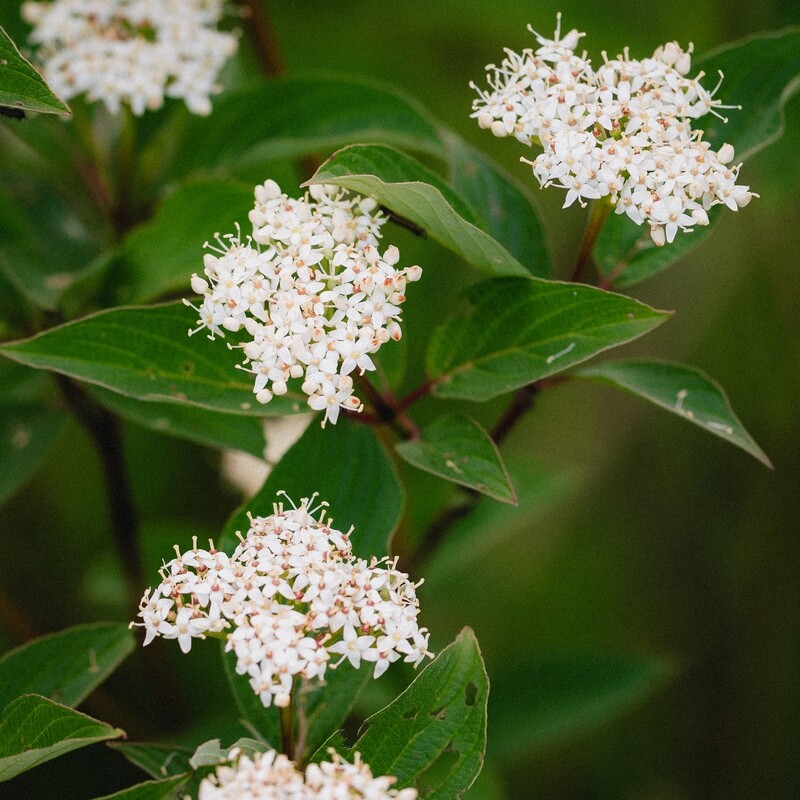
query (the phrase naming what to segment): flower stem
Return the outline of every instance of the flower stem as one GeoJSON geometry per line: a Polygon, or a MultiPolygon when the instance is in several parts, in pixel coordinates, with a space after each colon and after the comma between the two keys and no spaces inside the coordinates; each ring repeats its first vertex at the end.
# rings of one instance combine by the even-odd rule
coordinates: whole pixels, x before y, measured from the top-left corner
{"type": "Polygon", "coordinates": [[[130,108],[125,105],[122,124],[117,145],[117,179],[116,192],[112,216],[116,237],[120,239],[132,228],[136,221],[136,217],[133,199],[133,190],[136,156],[136,125],[134,116],[130,108]]]}
{"type": "Polygon", "coordinates": [[[263,0],[237,0],[247,32],[254,50],[258,58],[262,71],[269,76],[278,77],[286,73],[285,63],[277,42],[277,38],[263,0]]]}
{"type": "Polygon", "coordinates": [[[288,705],[279,709],[279,713],[281,736],[281,748],[283,753],[291,760],[295,760],[294,723],[294,717],[295,691],[293,687],[290,696],[290,701],[288,705]]]}
{"type": "Polygon", "coordinates": [[[602,199],[593,203],[570,279],[571,282],[583,282],[586,269],[590,260],[592,251],[605,221],[612,207],[610,203],[602,199]]]}

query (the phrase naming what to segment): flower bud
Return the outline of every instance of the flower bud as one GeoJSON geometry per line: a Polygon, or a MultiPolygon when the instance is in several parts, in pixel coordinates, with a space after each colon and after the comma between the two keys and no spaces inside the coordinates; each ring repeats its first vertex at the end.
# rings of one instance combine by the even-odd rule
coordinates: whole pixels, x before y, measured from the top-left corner
{"type": "Polygon", "coordinates": [[[723,164],[728,164],[733,161],[735,154],[733,146],[725,142],[718,152],[718,160],[723,164]]]}
{"type": "Polygon", "coordinates": [[[201,278],[195,273],[191,278],[191,287],[193,291],[197,294],[203,295],[209,288],[209,284],[205,279],[201,278]]]}

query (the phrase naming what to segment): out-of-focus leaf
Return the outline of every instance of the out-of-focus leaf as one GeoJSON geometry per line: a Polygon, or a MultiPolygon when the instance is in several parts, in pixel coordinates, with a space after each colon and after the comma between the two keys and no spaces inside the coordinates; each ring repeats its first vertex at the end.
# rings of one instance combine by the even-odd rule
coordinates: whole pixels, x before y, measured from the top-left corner
{"type": "Polygon", "coordinates": [[[437,420],[423,430],[420,439],[398,443],[395,449],[405,460],[417,467],[445,479],[467,487],[506,503],[516,504],[516,494],[497,447],[482,427],[470,417],[463,415],[449,415],[437,420]]]}
{"type": "Polygon", "coordinates": [[[101,798],[95,800],[175,800],[177,790],[188,782],[190,775],[179,775],[164,779],[145,782],[129,788],[101,798]]]}
{"type": "Polygon", "coordinates": [[[2,27],[0,27],[0,106],[26,111],[64,115],[70,113],[68,107],[53,93],[39,74],[20,53],[15,44],[2,27]]]}
{"type": "Polygon", "coordinates": [[[0,502],[4,502],[30,477],[48,453],[63,428],[67,415],[63,412],[36,406],[2,406],[0,410],[0,502]]]}
{"type": "Polygon", "coordinates": [[[247,511],[254,516],[267,516],[273,513],[273,503],[286,501],[276,493],[283,490],[296,503],[319,492],[319,500],[329,503],[328,512],[337,528],[345,532],[353,525],[351,540],[354,553],[364,558],[386,555],[391,536],[400,520],[404,501],[403,490],[392,464],[372,428],[340,418],[336,425],[323,429],[314,421],[274,468],[257,494],[245,502],[227,524],[221,547],[234,543],[236,531],[246,532],[249,526],[247,511]]]}
{"type": "Polygon", "coordinates": [[[464,629],[454,642],[439,654],[398,698],[365,722],[363,732],[350,750],[350,754],[359,752],[375,774],[396,775],[398,787],[416,786],[427,800],[457,800],[471,785],[481,769],[486,742],[486,707],[489,685],[478,644],[471,629],[464,629]]]}
{"type": "Polygon", "coordinates": [[[196,312],[180,303],[157,306],[117,308],[103,311],[46,331],[32,338],[0,346],[0,353],[18,362],[35,368],[55,371],[140,400],[176,402],[222,412],[256,415],[294,413],[305,407],[305,398],[291,392],[263,407],[255,401],[250,380],[235,366],[241,359],[237,352],[227,349],[224,341],[210,342],[201,332],[190,338],[186,332],[196,324],[196,312]]]}
{"type": "Polygon", "coordinates": [[[152,218],[148,222],[132,231],[125,240],[123,247],[124,271],[120,279],[119,297],[122,302],[138,303],[153,300],[167,293],[182,290],[191,298],[190,279],[193,273],[203,274],[204,243],[214,238],[215,233],[235,233],[234,222],[247,223],[247,212],[253,207],[254,199],[252,187],[229,179],[192,183],[180,187],[163,201],[152,218]]]}
{"type": "Polygon", "coordinates": [[[435,331],[428,350],[428,370],[436,381],[434,393],[441,397],[483,401],[560,372],[599,353],[637,338],[661,324],[669,315],[626,297],[579,284],[543,281],[538,279],[498,278],[472,286],[466,295],[473,306],[470,315],[451,319],[435,331]]]}
{"type": "Polygon", "coordinates": [[[490,715],[489,748],[497,759],[508,759],[546,747],[555,741],[607,721],[647,698],[661,688],[674,673],[672,665],[663,658],[638,656],[574,655],[554,656],[534,655],[493,679],[490,715]]]}
{"type": "Polygon", "coordinates": [[[452,251],[476,268],[493,275],[527,275],[528,271],[498,242],[474,224],[474,212],[437,176],[414,159],[390,147],[367,145],[356,145],[339,150],[319,168],[309,183],[337,185],[374,198],[397,215],[417,226],[433,239],[452,251]]]}
{"type": "Polygon", "coordinates": [[[375,371],[370,373],[370,378],[382,393],[393,392],[401,386],[406,374],[408,363],[408,336],[403,336],[399,341],[388,343],[371,357],[376,367],[375,371]]]}
{"type": "MultiPolygon", "coordinates": [[[[800,28],[790,28],[782,31],[759,34],[722,46],[696,61],[692,72],[704,71],[708,77],[704,80],[713,82],[720,71],[725,76],[719,94],[726,104],[743,106],[741,110],[733,109],[726,111],[727,123],[709,114],[699,124],[706,124],[704,139],[716,150],[726,142],[734,145],[737,160],[744,159],[780,138],[784,130],[784,106],[800,84],[800,28]]],[[[712,209],[709,226],[695,228],[693,234],[679,233],[674,243],[658,248],[651,242],[647,226],[637,227],[624,215],[609,218],[597,242],[595,256],[603,275],[622,269],[614,283],[621,287],[633,285],[665,269],[702,242],[709,234],[725,209],[712,209]]]]}
{"type": "Polygon", "coordinates": [[[134,647],[134,637],[126,625],[114,623],[98,623],[78,626],[31,641],[8,652],[0,658],[0,710],[12,700],[19,695],[35,693],[68,706],[76,706],[111,674],[134,647]]]}
{"type": "Polygon", "coordinates": [[[40,764],[76,749],[99,742],[123,736],[124,732],[71,709],[35,694],[28,694],[18,698],[6,706],[0,720],[0,781],[5,781],[40,764]]]}
{"type": "Polygon", "coordinates": [[[141,769],[154,779],[159,779],[181,775],[190,771],[191,767],[189,760],[191,753],[190,749],[172,745],[141,743],[113,742],[108,745],[114,750],[119,752],[130,762],[141,769]]]}
{"type": "Polygon", "coordinates": [[[318,152],[327,152],[355,141],[379,142],[438,155],[442,154],[442,146],[434,128],[416,102],[394,89],[358,78],[321,74],[316,76],[281,78],[227,94],[215,100],[214,114],[204,118],[192,117],[183,137],[190,145],[182,149],[172,169],[174,176],[198,170],[220,172],[277,159],[287,159],[318,152]]]}
{"type": "Polygon", "coordinates": [[[743,426],[734,412],[724,391],[717,383],[697,369],[667,362],[631,360],[605,362],[584,368],[575,373],[575,377],[591,380],[630,392],[674,413],[748,452],[767,466],[771,466],[769,459],[743,426]]]}
{"type": "Polygon", "coordinates": [[[507,249],[519,262],[527,267],[531,273],[539,277],[548,278],[553,273],[543,227],[536,208],[527,192],[510,176],[480,151],[453,135],[447,135],[446,140],[450,183],[479,215],[482,227],[507,249]]]}
{"type": "Polygon", "coordinates": [[[193,406],[162,402],[145,402],[93,386],[89,392],[100,404],[117,414],[131,421],[156,432],[216,448],[230,448],[249,453],[259,458],[263,458],[266,443],[262,422],[256,417],[220,413],[193,406]]]}
{"type": "Polygon", "coordinates": [[[281,733],[278,709],[273,705],[268,708],[263,705],[258,696],[250,685],[248,676],[237,674],[236,669],[236,657],[234,652],[224,652],[224,642],[220,652],[227,681],[237,707],[243,721],[253,734],[261,737],[275,749],[280,749],[281,733]]]}

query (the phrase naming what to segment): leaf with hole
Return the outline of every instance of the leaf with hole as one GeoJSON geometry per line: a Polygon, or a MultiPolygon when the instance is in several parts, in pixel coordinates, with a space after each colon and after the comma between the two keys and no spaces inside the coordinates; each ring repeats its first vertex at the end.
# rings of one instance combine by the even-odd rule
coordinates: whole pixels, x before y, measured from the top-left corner
{"type": "Polygon", "coordinates": [[[529,271],[498,242],[478,226],[475,214],[457,193],[433,172],[411,157],[389,147],[368,145],[355,145],[338,151],[318,169],[308,184],[331,184],[374,197],[394,214],[410,223],[476,268],[493,275],[527,275],[529,271]]]}
{"type": "Polygon", "coordinates": [[[26,694],[9,703],[3,711],[0,721],[0,781],[6,781],[40,764],[77,749],[96,743],[123,736],[124,732],[71,709],[35,694],[26,694]]]}
{"type": "Polygon", "coordinates": [[[437,420],[422,430],[420,439],[397,443],[396,450],[406,461],[421,469],[506,503],[516,504],[516,494],[498,449],[484,429],[473,419],[465,415],[448,415],[437,420]]]}
{"type": "Polygon", "coordinates": [[[276,398],[267,405],[260,405],[254,398],[251,379],[236,366],[242,359],[236,350],[230,351],[221,340],[211,342],[201,332],[189,338],[187,331],[196,326],[197,312],[179,303],[157,306],[117,308],[106,310],[48,330],[29,339],[0,345],[0,354],[31,367],[58,372],[138,400],[175,402],[222,412],[257,415],[295,413],[305,409],[305,396],[291,391],[285,396],[276,398]]]}
{"type": "Polygon", "coordinates": [[[543,281],[538,279],[498,278],[472,286],[466,295],[473,307],[468,315],[450,319],[435,331],[428,350],[428,370],[435,383],[434,393],[439,397],[484,401],[544,378],[555,375],[604,351],[635,339],[661,324],[669,315],[629,298],[580,284],[543,281]]]}
{"type": "Polygon", "coordinates": [[[471,785],[481,769],[486,741],[486,706],[489,684],[477,642],[471,629],[464,629],[454,642],[442,651],[432,663],[425,667],[408,688],[391,704],[367,720],[359,737],[349,752],[359,752],[375,774],[397,776],[397,787],[416,786],[427,800],[457,800],[471,785]]]}
{"type": "Polygon", "coordinates": [[[35,693],[68,706],[76,706],[109,676],[132,651],[135,644],[133,635],[126,625],[114,623],[96,623],[71,628],[30,641],[4,654],[0,660],[0,710],[19,695],[35,693]]]}
{"type": "Polygon", "coordinates": [[[311,423],[303,435],[288,451],[274,468],[259,491],[243,505],[227,523],[221,547],[236,543],[235,532],[249,529],[248,512],[255,516],[272,515],[274,502],[287,502],[277,493],[284,490],[295,503],[318,492],[319,499],[330,504],[325,513],[332,517],[335,527],[345,532],[354,527],[351,539],[354,553],[363,558],[386,555],[392,535],[401,517],[404,501],[403,489],[389,458],[371,427],[341,418],[336,425],[322,429],[316,421],[311,423]]]}
{"type": "Polygon", "coordinates": [[[744,450],[768,466],[772,466],[768,458],[743,426],[734,412],[724,391],[717,383],[697,369],[667,362],[637,360],[604,362],[584,368],[574,373],[574,377],[590,380],[624,390],[643,398],[675,414],[744,450]]]}

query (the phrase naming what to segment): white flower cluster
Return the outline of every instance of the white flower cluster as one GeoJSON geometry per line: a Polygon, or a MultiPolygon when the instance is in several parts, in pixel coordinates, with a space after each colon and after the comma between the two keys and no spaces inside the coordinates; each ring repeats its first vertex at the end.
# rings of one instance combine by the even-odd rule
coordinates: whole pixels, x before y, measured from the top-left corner
{"type": "Polygon", "coordinates": [[[288,706],[295,678],[323,679],[327,667],[334,668],[346,659],[357,669],[363,661],[374,663],[374,677],[379,677],[391,663],[401,658],[416,665],[431,654],[427,650],[429,634],[416,623],[419,610],[416,587],[388,558],[367,560],[354,557],[348,535],[332,528],[330,519],[315,519],[310,504],[305,498],[297,509],[276,504],[273,516],[249,518],[252,525],[230,557],[211,546],[208,550],[196,547],[171,559],[161,570],[162,582],[143,596],[139,615],[146,632],[145,646],[157,636],[177,640],[184,653],[190,651],[192,639],[215,634],[227,639],[226,649],[236,654],[238,674],[248,674],[251,685],[264,705],[288,706]]]}
{"type": "Polygon", "coordinates": [[[21,6],[24,19],[34,26],[29,41],[39,46],[38,57],[43,66],[44,77],[55,93],[65,100],[85,93],[89,102],[102,101],[112,113],[118,113],[123,104],[129,104],[135,114],[140,115],[147,109],[155,110],[162,106],[165,97],[183,98],[192,113],[205,115],[211,112],[210,95],[218,92],[217,77],[226,60],[237,50],[237,38],[232,34],[218,31],[216,27],[222,15],[223,0],[55,0],[51,2],[26,2],[21,6]]]}
{"type": "Polygon", "coordinates": [[[603,63],[595,70],[585,55],[574,52],[583,34],[574,29],[560,37],[560,13],[554,39],[547,39],[532,30],[541,46],[518,53],[508,50],[500,66],[488,65],[489,92],[478,89],[472,116],[497,136],[513,136],[526,145],[539,142],[545,151],[530,163],[542,187],[554,185],[567,191],[564,206],[603,198],[638,225],[648,221],[653,241],[658,245],[673,241],[677,231],[708,224],[707,210],[720,203],[735,211],[754,197],[747,186],[737,185],[739,166],[728,166],[734,157],[733,146],[725,144],[716,152],[702,139],[703,131],[692,129],[692,121],[726,107],[714,98],[719,86],[709,93],[700,83],[703,73],[688,79],[691,66],[691,47],[685,52],[675,41],[658,48],[652,57],[640,61],[630,58],[627,49],[614,60],[603,53],[603,63]]]}
{"type": "Polygon", "coordinates": [[[387,800],[415,800],[418,795],[416,788],[398,790],[391,788],[397,779],[389,776],[374,777],[368,765],[361,760],[357,752],[354,757],[354,763],[349,763],[330,749],[332,760],[308,765],[304,774],[286,756],[270,750],[251,758],[241,755],[233,766],[219,766],[214,775],[204,778],[199,787],[198,800],[290,800],[387,800]]]}
{"type": "Polygon", "coordinates": [[[255,206],[249,215],[254,235],[242,241],[240,234],[217,237],[219,248],[204,256],[205,277],[192,276],[192,290],[204,296],[197,331],[207,327],[211,337],[244,329],[251,338],[241,346],[245,354],[244,368],[255,375],[254,393],[261,404],[287,392],[287,380],[300,378],[311,409],[325,411],[324,421],[336,422],[341,408],[361,411],[361,401],[353,395],[352,372],[376,369],[370,357],[389,339],[400,340],[400,306],[405,300],[406,282],[420,279],[421,267],[395,268],[400,256],[394,245],[379,253],[380,230],[386,219],[373,199],[350,196],[329,186],[314,186],[300,199],[289,198],[272,179],[255,188],[255,206]]]}

